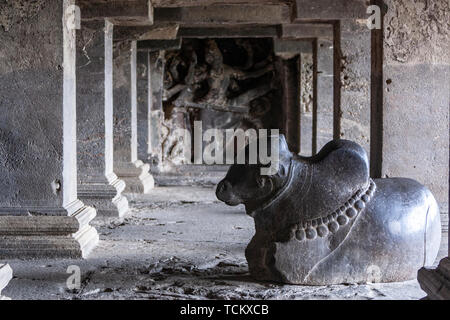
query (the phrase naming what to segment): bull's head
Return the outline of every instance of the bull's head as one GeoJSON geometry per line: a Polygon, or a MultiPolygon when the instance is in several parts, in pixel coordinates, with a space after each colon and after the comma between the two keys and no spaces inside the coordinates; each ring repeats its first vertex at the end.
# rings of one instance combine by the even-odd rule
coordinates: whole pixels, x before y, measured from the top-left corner
{"type": "Polygon", "coordinates": [[[326,144],[318,154],[312,157],[302,157],[292,154],[289,150],[284,136],[280,135],[278,139],[279,147],[279,160],[277,173],[270,175],[261,175],[261,164],[236,164],[231,166],[226,176],[217,186],[216,195],[218,199],[232,206],[244,204],[246,208],[246,212],[251,215],[258,209],[271,202],[289,183],[287,183],[292,177],[294,189],[289,191],[292,197],[304,202],[305,205],[296,204],[298,214],[302,214],[302,219],[310,219],[337,208],[358,190],[368,185],[369,169],[367,156],[363,148],[354,142],[343,140],[333,140],[326,144]],[[302,188],[303,183],[308,183],[308,187],[302,188]]]}
{"type": "MultiPolygon", "coordinates": [[[[288,177],[290,162],[293,156],[289,150],[284,136],[280,135],[276,142],[279,143],[279,160],[277,164],[277,173],[270,175],[261,175],[261,167],[267,167],[259,163],[255,164],[243,164],[235,164],[231,166],[225,178],[217,185],[216,194],[217,198],[229,205],[233,206],[244,204],[248,213],[253,211],[257,207],[272,196],[280,187],[284,185],[288,177]]],[[[249,146],[245,151],[248,156],[249,146]]],[[[247,155],[246,159],[250,159],[247,155]]]]}

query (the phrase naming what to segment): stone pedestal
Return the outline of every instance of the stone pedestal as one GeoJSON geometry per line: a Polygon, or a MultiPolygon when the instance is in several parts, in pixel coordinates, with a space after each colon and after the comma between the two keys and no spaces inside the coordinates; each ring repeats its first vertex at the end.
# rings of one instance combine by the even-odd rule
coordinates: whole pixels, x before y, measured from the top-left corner
{"type": "Polygon", "coordinates": [[[1,295],[2,291],[7,285],[12,278],[13,274],[11,267],[7,264],[0,264],[0,300],[8,300],[10,299],[6,297],[1,295]]]}
{"type": "Polygon", "coordinates": [[[137,152],[137,76],[136,72],[137,58],[137,46],[136,41],[132,41],[130,50],[121,50],[115,58],[114,75],[114,158],[114,171],[120,179],[124,180],[126,184],[125,192],[147,193],[154,185],[153,176],[149,174],[150,166],[138,159],[137,152]]]}
{"type": "Polygon", "coordinates": [[[418,280],[422,289],[428,294],[427,298],[434,300],[450,300],[450,258],[448,257],[441,260],[438,267],[435,269],[423,268],[419,270],[418,275],[418,280]]]}
{"type": "Polygon", "coordinates": [[[63,15],[66,21],[75,21],[76,10],[68,8],[76,1],[63,0],[52,0],[46,2],[38,12],[24,22],[15,24],[7,33],[0,31],[0,66],[0,97],[0,173],[1,186],[0,197],[0,254],[2,258],[82,257],[87,255],[98,241],[98,233],[88,224],[96,216],[96,209],[87,206],[77,198],[76,111],[76,68],[75,64],[76,48],[76,38],[74,26],[70,24],[63,25],[63,15]]]}
{"type": "Polygon", "coordinates": [[[128,200],[121,194],[125,187],[125,182],[119,179],[113,171],[113,95],[112,86],[113,58],[113,25],[108,22],[82,22],[82,29],[78,32],[77,51],[77,104],[78,180],[78,196],[87,204],[95,207],[99,215],[122,217],[128,210],[128,200]]]}

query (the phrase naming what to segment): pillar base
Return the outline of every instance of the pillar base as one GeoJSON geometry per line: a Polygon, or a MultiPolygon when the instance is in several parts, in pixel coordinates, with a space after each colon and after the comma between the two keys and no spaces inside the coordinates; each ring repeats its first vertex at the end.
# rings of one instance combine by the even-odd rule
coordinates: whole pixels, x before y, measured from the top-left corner
{"type": "Polygon", "coordinates": [[[422,268],[418,271],[418,280],[422,289],[428,294],[427,298],[433,300],[450,300],[450,258],[448,257],[441,260],[437,268],[436,269],[422,268]]]}
{"type": "Polygon", "coordinates": [[[138,160],[133,163],[119,164],[115,170],[114,170],[119,178],[125,182],[126,186],[124,192],[129,193],[146,193],[150,191],[154,186],[154,181],[153,177],[149,172],[150,166],[140,160],[138,160]]]}
{"type": "MultiPolygon", "coordinates": [[[[37,213],[32,215],[31,212],[35,212],[36,208],[31,209],[21,208],[21,210],[25,210],[25,214],[21,213],[17,215],[0,215],[0,256],[5,259],[64,258],[85,258],[98,243],[99,237],[96,229],[88,224],[96,215],[96,209],[86,206],[81,201],[77,200],[64,209],[67,215],[44,215],[37,213]]],[[[48,211],[58,212],[60,208],[48,211]]]]}
{"type": "Polygon", "coordinates": [[[10,300],[10,298],[6,297],[1,295],[2,291],[7,285],[12,278],[13,274],[11,267],[7,264],[0,264],[0,300],[10,300]]]}
{"type": "Polygon", "coordinates": [[[104,182],[100,182],[81,184],[78,185],[78,197],[87,205],[94,207],[97,211],[97,215],[111,217],[123,217],[129,210],[128,201],[126,197],[121,194],[125,189],[126,185],[124,181],[119,179],[113,172],[104,182]]]}

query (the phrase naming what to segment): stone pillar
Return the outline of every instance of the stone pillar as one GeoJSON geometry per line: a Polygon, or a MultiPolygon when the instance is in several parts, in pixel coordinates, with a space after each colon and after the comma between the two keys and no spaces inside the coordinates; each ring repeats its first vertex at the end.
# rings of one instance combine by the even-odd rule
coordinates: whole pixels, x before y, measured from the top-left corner
{"type": "Polygon", "coordinates": [[[311,45],[309,52],[302,52],[300,58],[300,155],[305,156],[312,156],[312,144],[313,116],[312,117],[313,106],[313,51],[311,45]]]}
{"type": "Polygon", "coordinates": [[[132,41],[130,50],[120,52],[115,59],[114,78],[114,171],[120,179],[124,180],[126,184],[125,192],[146,193],[154,186],[153,176],[149,174],[149,165],[138,159],[137,150],[137,77],[136,73],[137,59],[137,46],[136,41],[132,41]]]}
{"type": "Polygon", "coordinates": [[[317,95],[317,110],[314,111],[316,126],[315,124],[316,134],[316,144],[315,149],[318,153],[324,145],[333,139],[334,100],[333,81],[333,40],[329,39],[317,39],[314,43],[316,46],[315,50],[317,55],[316,59],[317,67],[317,87],[316,91],[317,95]]]}
{"type": "Polygon", "coordinates": [[[151,95],[150,104],[150,145],[149,149],[153,163],[155,167],[160,164],[162,160],[161,141],[161,124],[163,120],[163,106],[162,102],[163,92],[164,60],[165,51],[155,51],[149,52],[149,78],[150,76],[149,85],[149,94],[151,95]]]}
{"type": "MultiPolygon", "coordinates": [[[[85,257],[98,242],[98,233],[88,224],[96,215],[96,209],[84,205],[77,197],[76,111],[76,35],[74,25],[63,23],[63,19],[75,21],[76,10],[70,7],[75,2],[68,0],[51,0],[45,2],[37,13],[25,21],[11,25],[8,31],[0,30],[0,84],[0,161],[0,179],[2,183],[0,195],[0,257],[6,258],[55,257],[85,257]]],[[[5,10],[15,10],[5,5],[5,10]]]]}
{"type": "MultiPolygon", "coordinates": [[[[385,0],[385,13],[383,25],[383,65],[379,96],[382,100],[382,113],[380,117],[382,124],[381,137],[382,145],[381,176],[406,176],[417,180],[429,188],[439,203],[441,214],[448,217],[449,185],[449,132],[450,68],[449,31],[442,27],[448,22],[448,18],[444,13],[449,5],[444,1],[433,1],[429,6],[419,2],[412,5],[406,0],[385,0]],[[424,26],[433,26],[425,31],[424,26]]],[[[436,269],[421,268],[418,273],[418,280],[422,288],[428,295],[428,299],[450,299],[450,260],[448,256],[448,225],[443,225],[441,251],[438,255],[438,259],[442,259],[436,269]]],[[[440,221],[449,223],[447,217],[443,216],[440,221]]]]}
{"type": "Polygon", "coordinates": [[[300,87],[299,78],[299,62],[300,56],[298,55],[288,59],[280,59],[280,68],[283,90],[282,113],[282,131],[285,135],[290,150],[295,153],[300,153],[300,108],[299,91],[300,87]]]}
{"type": "Polygon", "coordinates": [[[150,87],[149,80],[150,76],[149,69],[149,56],[148,52],[142,51],[138,51],[137,56],[137,136],[138,154],[138,158],[148,163],[150,160],[149,154],[150,140],[150,104],[151,94],[149,88],[150,87]]]}
{"type": "Polygon", "coordinates": [[[87,204],[96,208],[98,214],[107,216],[122,217],[128,210],[128,200],[121,194],[125,187],[125,182],[119,179],[113,171],[113,120],[112,116],[113,110],[112,101],[113,25],[107,21],[103,22],[83,22],[77,43],[77,125],[78,159],[78,197],[87,204]]]}
{"type": "MultiPolygon", "coordinates": [[[[417,180],[430,188],[437,200],[442,211],[447,200],[449,186],[446,178],[449,173],[449,167],[447,162],[449,154],[448,142],[449,132],[449,108],[450,84],[448,80],[450,76],[450,52],[442,43],[448,44],[450,37],[449,33],[432,32],[428,35],[418,34],[410,31],[420,31],[424,23],[436,23],[432,17],[431,12],[440,12],[445,11],[445,4],[441,2],[435,2],[434,7],[428,16],[429,20],[423,20],[419,11],[410,11],[404,1],[387,1],[388,11],[384,22],[390,21],[389,25],[384,26],[383,101],[383,140],[382,176],[406,176],[417,180]],[[412,37],[416,45],[404,39],[405,35],[412,37]]],[[[445,18],[440,16],[442,23],[446,23],[445,18]]]]}
{"type": "Polygon", "coordinates": [[[366,24],[354,19],[346,19],[340,21],[340,47],[341,57],[340,61],[341,71],[340,75],[341,87],[341,93],[340,137],[344,139],[355,141],[363,147],[370,157],[370,117],[371,113],[370,106],[371,57],[371,39],[370,30],[366,24]]]}
{"type": "Polygon", "coordinates": [[[10,299],[6,297],[1,295],[2,291],[7,285],[12,278],[13,274],[11,267],[7,264],[0,264],[0,300],[8,300],[10,299]]]}

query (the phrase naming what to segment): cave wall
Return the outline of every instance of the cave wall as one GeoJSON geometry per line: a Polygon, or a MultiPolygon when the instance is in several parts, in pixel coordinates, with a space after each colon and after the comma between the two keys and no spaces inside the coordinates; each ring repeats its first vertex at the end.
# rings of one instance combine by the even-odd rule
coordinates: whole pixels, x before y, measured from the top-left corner
{"type": "Polygon", "coordinates": [[[450,84],[449,80],[450,48],[450,5],[448,1],[428,0],[411,1],[407,0],[386,0],[387,11],[384,22],[383,107],[383,142],[382,175],[391,177],[400,176],[412,177],[429,187],[440,203],[441,209],[445,211],[448,194],[449,112],[449,102],[450,84]]]}

